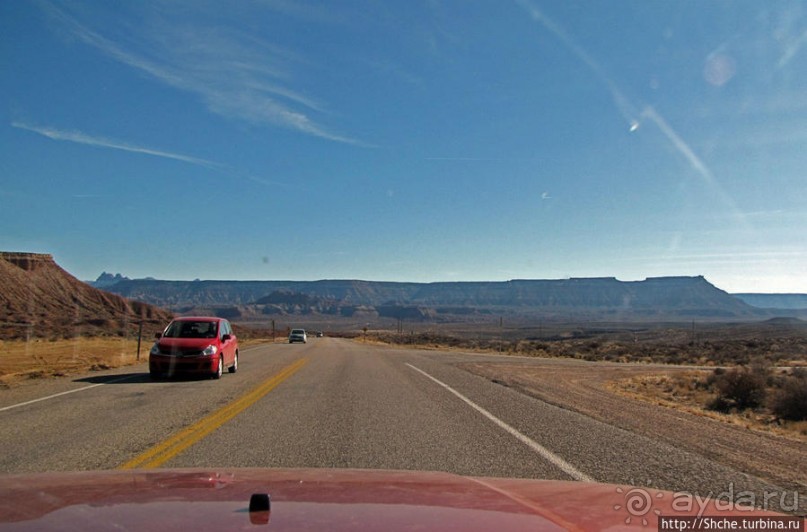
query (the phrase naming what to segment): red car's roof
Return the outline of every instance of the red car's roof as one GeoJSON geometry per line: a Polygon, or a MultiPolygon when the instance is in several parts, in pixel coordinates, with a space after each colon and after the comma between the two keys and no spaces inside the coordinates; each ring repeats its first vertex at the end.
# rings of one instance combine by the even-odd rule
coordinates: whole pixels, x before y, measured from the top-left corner
{"type": "MultiPolygon", "coordinates": [[[[674,506],[673,493],[590,483],[465,477],[444,473],[315,469],[296,470],[274,469],[241,469],[219,470],[186,469],[182,470],[149,470],[9,475],[0,478],[0,524],[5,529],[36,530],[59,529],[158,529],[163,530],[244,529],[268,523],[272,530],[455,530],[587,530],[618,529],[657,530],[658,515],[694,516],[702,509],[696,505],[688,512],[674,506]],[[271,496],[271,512],[249,512],[250,496],[257,493],[271,496]],[[628,499],[631,491],[642,491],[650,505],[640,509],[628,499]]],[[[748,509],[720,510],[711,505],[702,511],[707,515],[777,515],[748,509]]]]}

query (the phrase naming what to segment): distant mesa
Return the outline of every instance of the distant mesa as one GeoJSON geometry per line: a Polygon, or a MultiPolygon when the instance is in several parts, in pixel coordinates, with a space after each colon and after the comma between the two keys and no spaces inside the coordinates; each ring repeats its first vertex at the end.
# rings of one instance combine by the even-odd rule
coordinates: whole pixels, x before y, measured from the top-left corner
{"type": "MultiPolygon", "coordinates": [[[[491,316],[519,316],[526,319],[643,320],[687,321],[692,320],[762,320],[775,317],[807,317],[807,312],[800,305],[807,295],[729,294],[715,287],[702,276],[653,277],[640,281],[620,281],[614,277],[574,278],[556,280],[522,279],[500,282],[446,282],[424,283],[347,280],[293,281],[227,281],[217,280],[169,281],[150,278],[131,279],[121,274],[104,272],[91,284],[129,300],[129,310],[116,310],[118,317],[159,307],[179,313],[213,314],[241,321],[265,321],[276,316],[316,316],[340,318],[382,318],[416,322],[489,321],[491,316]],[[782,302],[790,307],[759,308],[782,302]]],[[[50,254],[0,252],[1,262],[17,272],[3,271],[5,280],[24,273],[50,272],[80,283],[57,266],[50,254]]],[[[45,290],[33,297],[45,308],[58,308],[62,316],[87,314],[84,290],[89,288],[86,284],[72,292],[63,280],[61,293],[44,296],[45,290]]],[[[31,317],[21,317],[29,306],[26,290],[14,296],[20,286],[33,281],[19,279],[8,284],[2,295],[6,300],[7,320],[32,321],[31,317]]],[[[99,311],[99,315],[85,320],[119,320],[99,311]]]]}
{"type": "Polygon", "coordinates": [[[104,271],[94,282],[88,283],[97,288],[104,288],[115,284],[121,281],[130,280],[128,277],[123,276],[119,273],[113,275],[104,271]]]}
{"type": "Polygon", "coordinates": [[[639,281],[620,281],[613,277],[553,280],[522,279],[502,282],[437,282],[433,283],[379,282],[355,280],[287,281],[199,281],[121,280],[106,289],[123,296],[170,309],[189,308],[238,307],[243,316],[296,315],[323,315],[390,318],[417,321],[439,321],[487,319],[490,314],[520,315],[529,318],[557,317],[596,320],[640,319],[686,321],[694,319],[719,320],[745,319],[758,320],[782,314],[768,309],[757,308],[715,287],[702,276],[688,277],[657,277],[639,281]]]}
{"type": "MultiPolygon", "coordinates": [[[[96,288],[104,289],[110,286],[112,286],[120,282],[131,281],[132,279],[119,273],[113,275],[104,271],[95,281],[86,281],[86,283],[96,288]]],[[[150,281],[157,280],[153,277],[146,277],[138,280],[145,281],[150,281]]]]}
{"type": "Polygon", "coordinates": [[[775,302],[799,305],[807,296],[800,294],[771,295],[760,298],[750,293],[735,297],[709,283],[704,277],[661,277],[625,282],[612,277],[553,280],[522,279],[502,282],[450,282],[420,283],[347,280],[293,281],[169,281],[150,279],[133,279],[104,271],[93,284],[103,285],[103,291],[80,281],[61,268],[49,254],[10,252],[0,252],[0,338],[69,336],[78,333],[118,334],[141,322],[160,328],[172,318],[171,312],[212,314],[240,321],[267,321],[275,316],[304,316],[361,319],[393,319],[414,322],[489,322],[492,316],[520,317],[524,319],[643,320],[770,320],[771,325],[786,325],[807,316],[807,311],[763,308],[749,304],[775,302]]]}
{"type": "Polygon", "coordinates": [[[801,325],[806,324],[804,320],[794,317],[776,317],[766,320],[764,323],[772,325],[801,325]]]}
{"type": "Polygon", "coordinates": [[[759,308],[803,310],[807,308],[807,294],[777,294],[755,293],[738,293],[732,295],[751,305],[759,308]]]}
{"type": "Polygon", "coordinates": [[[255,301],[255,304],[264,305],[285,305],[308,306],[316,306],[326,302],[323,298],[289,290],[278,290],[270,294],[255,301]]]}

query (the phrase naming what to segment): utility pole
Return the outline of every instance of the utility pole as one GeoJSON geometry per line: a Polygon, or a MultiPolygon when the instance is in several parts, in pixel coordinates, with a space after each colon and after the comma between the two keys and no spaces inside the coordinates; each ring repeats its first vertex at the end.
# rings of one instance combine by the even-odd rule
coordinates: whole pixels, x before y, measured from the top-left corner
{"type": "Polygon", "coordinates": [[[140,362],[141,343],[143,327],[143,324],[142,319],[139,323],[138,341],[137,346],[137,356],[136,360],[140,362]]]}
{"type": "Polygon", "coordinates": [[[500,321],[499,325],[500,329],[500,334],[499,351],[500,355],[503,351],[503,317],[500,316],[500,321]]]}

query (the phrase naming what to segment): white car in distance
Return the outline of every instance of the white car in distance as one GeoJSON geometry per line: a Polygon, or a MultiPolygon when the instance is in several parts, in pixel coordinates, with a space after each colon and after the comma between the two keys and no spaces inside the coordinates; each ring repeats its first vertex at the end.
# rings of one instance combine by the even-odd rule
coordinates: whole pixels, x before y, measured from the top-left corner
{"type": "Polygon", "coordinates": [[[307,336],[305,330],[301,329],[293,329],[289,336],[289,343],[301,342],[302,343],[307,343],[307,336]]]}

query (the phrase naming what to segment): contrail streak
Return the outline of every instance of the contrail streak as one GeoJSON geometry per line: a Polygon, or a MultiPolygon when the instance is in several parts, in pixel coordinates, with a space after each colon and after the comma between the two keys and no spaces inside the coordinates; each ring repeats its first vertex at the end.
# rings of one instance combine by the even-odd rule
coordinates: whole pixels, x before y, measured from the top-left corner
{"type": "Polygon", "coordinates": [[[220,167],[223,165],[206,160],[194,157],[131,144],[100,137],[91,136],[79,131],[64,131],[49,127],[34,126],[19,122],[11,122],[13,127],[33,132],[54,140],[71,142],[98,147],[114,149],[176,160],[196,165],[208,167],[220,167]]]}
{"type": "Polygon", "coordinates": [[[629,123],[631,131],[637,131],[643,119],[647,119],[654,123],[673,146],[686,160],[695,172],[699,174],[707,185],[712,189],[742,223],[747,225],[747,221],[730,196],[727,195],[709,168],[696,154],[682,137],[668,124],[664,118],[651,107],[647,106],[640,112],[614,81],[609,77],[601,66],[560,26],[544,14],[528,0],[516,0],[516,3],[526,10],[532,18],[554,35],[582,62],[586,65],[603,84],[607,87],[618,110],[625,120],[629,123]]]}

